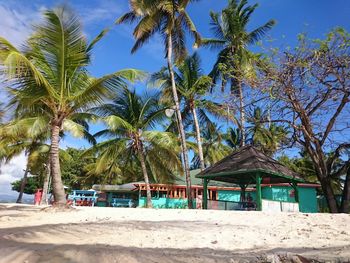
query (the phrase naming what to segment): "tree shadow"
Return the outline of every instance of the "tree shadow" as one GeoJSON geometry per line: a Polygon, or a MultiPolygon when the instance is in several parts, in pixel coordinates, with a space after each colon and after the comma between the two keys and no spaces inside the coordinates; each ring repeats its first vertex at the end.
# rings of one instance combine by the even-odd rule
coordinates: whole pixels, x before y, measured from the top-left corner
{"type": "MultiPolygon", "coordinates": [[[[330,261],[345,262],[350,260],[343,252],[350,251],[350,246],[338,247],[313,248],[303,247],[292,248],[278,247],[267,250],[262,247],[247,249],[234,249],[234,243],[231,250],[215,249],[211,247],[184,249],[180,249],[168,247],[164,248],[156,248],[142,247],[142,243],[139,247],[132,246],[110,245],[105,240],[100,240],[97,244],[79,237],[79,232],[74,233],[74,228],[79,226],[80,228],[93,229],[91,235],[97,235],[93,232],[94,227],[101,228],[108,232],[108,228],[112,226],[131,228],[132,226],[138,230],[149,230],[157,227],[156,222],[146,221],[131,221],[127,222],[110,222],[70,224],[49,224],[37,226],[15,227],[0,230],[0,262],[41,262],[57,262],[61,263],[70,262],[74,263],[87,262],[97,262],[101,263],[108,262],[142,262],[160,262],[168,263],[173,262],[177,263],[184,262],[203,262],[207,263],[218,262],[293,262],[293,255],[302,255],[301,260],[294,262],[321,262],[330,261]],[[47,243],[42,243],[34,239],[44,235],[60,237],[60,235],[66,239],[60,239],[57,244],[47,243]],[[82,244],[70,243],[69,236],[74,237],[75,241],[79,240],[82,244]],[[38,232],[42,234],[37,236],[38,232]],[[17,237],[21,237],[19,241],[17,237]]],[[[162,221],[167,223],[169,227],[179,227],[179,221],[162,221]]],[[[180,222],[185,226],[187,222],[180,222]]],[[[119,238],[116,234],[115,238],[119,238]]]]}

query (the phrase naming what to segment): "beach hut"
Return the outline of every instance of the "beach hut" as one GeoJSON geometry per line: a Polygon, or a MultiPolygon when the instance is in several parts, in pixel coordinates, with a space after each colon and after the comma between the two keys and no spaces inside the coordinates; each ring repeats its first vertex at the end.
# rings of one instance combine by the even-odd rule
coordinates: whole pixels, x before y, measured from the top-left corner
{"type": "Polygon", "coordinates": [[[249,207],[253,210],[296,211],[304,210],[304,212],[316,212],[317,208],[316,199],[316,190],[317,185],[309,184],[305,184],[305,182],[299,175],[272,158],[266,155],[252,146],[248,145],[239,149],[200,173],[196,177],[203,180],[203,200],[202,205],[203,209],[208,209],[208,183],[211,181],[219,181],[239,186],[241,190],[241,199],[238,205],[243,209],[249,207]],[[253,197],[248,200],[245,192],[248,186],[255,186],[255,202],[252,201],[253,197]],[[301,189],[303,189],[303,198],[301,201],[300,196],[301,189]],[[308,205],[309,201],[313,205],[308,205]],[[310,189],[310,194],[307,193],[310,189]]]}
{"type": "Polygon", "coordinates": [[[133,207],[137,206],[138,190],[135,183],[126,183],[128,184],[116,185],[98,185],[96,184],[91,187],[98,192],[97,206],[102,207],[133,207]]]}

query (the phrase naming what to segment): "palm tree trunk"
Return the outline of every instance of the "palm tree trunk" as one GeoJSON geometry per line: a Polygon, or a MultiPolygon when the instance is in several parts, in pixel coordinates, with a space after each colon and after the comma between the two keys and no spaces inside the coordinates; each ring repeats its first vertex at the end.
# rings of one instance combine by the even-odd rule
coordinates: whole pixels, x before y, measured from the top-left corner
{"type": "Polygon", "coordinates": [[[25,170],[24,175],[21,182],[20,190],[19,195],[17,199],[16,203],[22,203],[22,199],[24,191],[27,181],[27,176],[29,171],[28,166],[28,164],[25,170]]]}
{"type": "Polygon", "coordinates": [[[185,133],[181,115],[178,96],[176,86],[173,68],[172,61],[172,53],[173,49],[172,44],[172,36],[170,33],[168,36],[167,60],[169,73],[171,78],[173,98],[174,100],[176,113],[178,121],[180,138],[181,140],[181,147],[183,158],[184,167],[186,180],[186,191],[188,203],[188,208],[192,209],[192,195],[191,182],[189,164],[188,152],[187,149],[185,133]]]}
{"type": "Polygon", "coordinates": [[[47,193],[48,195],[49,182],[51,173],[50,164],[50,158],[49,156],[46,166],[46,175],[44,180],[43,189],[42,198],[40,204],[41,205],[48,205],[48,198],[47,193]]]}
{"type": "Polygon", "coordinates": [[[241,137],[241,141],[240,145],[241,147],[245,146],[246,137],[245,128],[245,107],[243,95],[243,89],[241,81],[238,81],[238,90],[240,106],[240,121],[241,137]]]}
{"type": "Polygon", "coordinates": [[[137,147],[142,169],[143,174],[146,186],[147,201],[146,206],[148,208],[152,208],[152,203],[151,192],[150,187],[148,174],[144,157],[142,144],[139,140],[137,143],[137,147]]]}
{"type": "Polygon", "coordinates": [[[198,119],[195,106],[192,106],[191,109],[195,126],[196,134],[196,138],[198,149],[198,154],[200,162],[200,168],[202,172],[205,168],[205,165],[203,153],[201,138],[200,130],[199,125],[198,119]]]}
{"type": "Polygon", "coordinates": [[[66,205],[66,199],[63,185],[61,177],[60,165],[59,160],[59,139],[60,125],[54,124],[53,124],[51,128],[51,146],[50,151],[51,171],[52,181],[54,200],[55,205],[62,206],[66,205]]]}

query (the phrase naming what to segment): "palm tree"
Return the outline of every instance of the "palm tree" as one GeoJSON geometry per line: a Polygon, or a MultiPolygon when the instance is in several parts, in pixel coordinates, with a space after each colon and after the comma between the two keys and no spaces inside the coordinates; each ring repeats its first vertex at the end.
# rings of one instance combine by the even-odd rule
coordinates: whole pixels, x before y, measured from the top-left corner
{"type": "Polygon", "coordinates": [[[31,168],[36,165],[37,157],[43,150],[44,145],[43,143],[48,136],[47,130],[40,133],[34,134],[36,135],[30,134],[29,130],[25,129],[23,126],[14,128],[16,124],[15,122],[11,122],[1,126],[0,131],[0,136],[1,140],[0,145],[0,158],[1,162],[8,162],[15,157],[20,155],[21,153],[25,154],[27,158],[27,162],[23,178],[21,181],[19,195],[16,202],[21,204],[24,191],[27,181],[28,174],[31,173],[31,168]]]}
{"type": "Polygon", "coordinates": [[[239,128],[242,138],[240,146],[244,146],[246,140],[245,125],[245,105],[243,91],[243,79],[254,77],[254,65],[263,63],[259,55],[254,54],[248,50],[248,46],[257,43],[275,23],[274,19],[251,31],[247,29],[250,19],[258,4],[248,5],[248,0],[228,0],[228,6],[219,13],[210,12],[211,22],[211,29],[215,38],[202,40],[202,45],[215,49],[220,49],[217,59],[210,74],[216,82],[220,77],[222,80],[222,87],[226,87],[226,83],[230,83],[231,93],[239,98],[240,122],[239,128]]]}
{"type": "MultiPolygon", "coordinates": [[[[23,178],[21,181],[20,189],[18,198],[16,202],[21,204],[23,194],[27,181],[27,177],[29,173],[41,176],[45,173],[45,176],[43,190],[43,201],[46,197],[45,195],[48,187],[46,184],[50,175],[48,171],[50,146],[44,143],[50,138],[50,131],[46,129],[47,125],[45,123],[35,122],[32,123],[30,119],[26,119],[14,120],[3,125],[0,129],[0,136],[1,140],[0,145],[0,160],[7,162],[24,152],[27,157],[27,163],[23,178]]],[[[60,149],[60,159],[64,161],[68,160],[69,156],[64,150],[60,149]]]]}
{"type": "MultiPolygon", "coordinates": [[[[194,124],[194,128],[198,151],[198,155],[200,163],[200,169],[205,170],[205,164],[203,156],[202,142],[200,129],[200,125],[207,127],[210,126],[214,126],[207,113],[209,113],[218,117],[222,118],[227,115],[226,112],[222,106],[206,99],[204,97],[210,88],[212,83],[211,78],[203,74],[200,65],[200,58],[196,52],[192,56],[188,56],[183,63],[178,66],[178,70],[174,71],[175,79],[177,86],[177,90],[179,93],[179,101],[183,102],[182,117],[185,127],[189,124],[194,124]]],[[[172,98],[171,97],[171,78],[165,67],[158,72],[152,75],[150,80],[152,84],[160,85],[162,92],[162,96],[161,101],[171,105],[172,98]]]]}
{"type": "Polygon", "coordinates": [[[27,157],[27,162],[23,177],[21,181],[20,189],[18,197],[16,203],[22,203],[22,199],[24,191],[25,186],[26,186],[28,175],[30,172],[30,168],[33,163],[32,161],[33,157],[31,156],[35,155],[35,151],[38,151],[39,145],[37,141],[32,141],[28,142],[26,141],[22,141],[14,143],[15,142],[9,143],[8,141],[6,142],[2,138],[1,147],[6,149],[2,153],[1,155],[1,160],[7,163],[8,162],[15,157],[19,155],[23,152],[24,152],[27,157]]]}
{"type": "Polygon", "coordinates": [[[136,41],[131,51],[133,54],[155,34],[159,33],[163,39],[168,66],[168,70],[171,78],[172,92],[179,129],[182,150],[182,154],[186,179],[188,202],[188,207],[192,209],[192,204],[191,181],[190,177],[188,153],[187,149],[185,132],[181,114],[173,67],[173,62],[180,63],[186,57],[185,32],[185,28],[195,39],[195,46],[200,45],[200,37],[190,17],[186,11],[187,5],[195,0],[130,0],[131,11],[125,14],[116,21],[117,24],[126,22],[131,23],[138,20],[138,23],[134,30],[133,34],[136,41]]]}
{"type": "Polygon", "coordinates": [[[88,120],[92,116],[85,113],[87,109],[102,103],[105,98],[115,95],[125,84],[125,80],[134,80],[140,73],[135,70],[124,70],[107,75],[100,78],[94,78],[90,76],[87,67],[91,60],[91,52],[96,43],[104,36],[107,31],[102,31],[92,42],[88,43],[77,18],[67,7],[62,7],[44,12],[44,21],[36,27],[34,32],[28,40],[24,50],[20,51],[4,38],[0,37],[0,64],[5,70],[7,74],[7,80],[12,87],[10,91],[12,96],[11,106],[16,106],[17,116],[35,118],[39,121],[47,124],[46,129],[51,130],[50,147],[50,159],[54,198],[57,205],[65,205],[66,200],[61,177],[59,158],[59,144],[60,132],[67,130],[73,131],[75,135],[82,134],[85,129],[79,120],[83,119],[88,120]]]}
{"type": "Polygon", "coordinates": [[[138,96],[135,91],[125,90],[121,96],[117,98],[110,104],[105,104],[94,109],[95,112],[102,116],[107,128],[95,134],[97,138],[103,136],[109,137],[106,141],[96,144],[90,151],[98,153],[98,159],[96,165],[96,172],[103,172],[114,164],[114,171],[121,173],[125,170],[130,172],[130,167],[135,166],[140,167],[143,175],[146,186],[147,198],[147,207],[152,207],[149,174],[155,179],[173,174],[175,172],[180,170],[181,163],[178,157],[179,152],[178,140],[174,134],[167,132],[153,130],[160,122],[165,117],[164,113],[165,109],[161,107],[156,94],[150,97],[146,96],[138,96]]]}

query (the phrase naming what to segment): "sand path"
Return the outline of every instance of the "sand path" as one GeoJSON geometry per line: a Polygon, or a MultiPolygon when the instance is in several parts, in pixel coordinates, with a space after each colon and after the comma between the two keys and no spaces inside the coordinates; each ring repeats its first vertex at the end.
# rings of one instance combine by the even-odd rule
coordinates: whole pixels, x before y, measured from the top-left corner
{"type": "Polygon", "coordinates": [[[0,262],[85,262],[217,262],[303,262],[302,257],[323,262],[350,262],[350,215],[311,214],[247,212],[201,210],[141,209],[107,208],[82,208],[67,212],[52,212],[42,211],[37,207],[25,205],[9,205],[1,204],[0,209],[0,262]]]}

